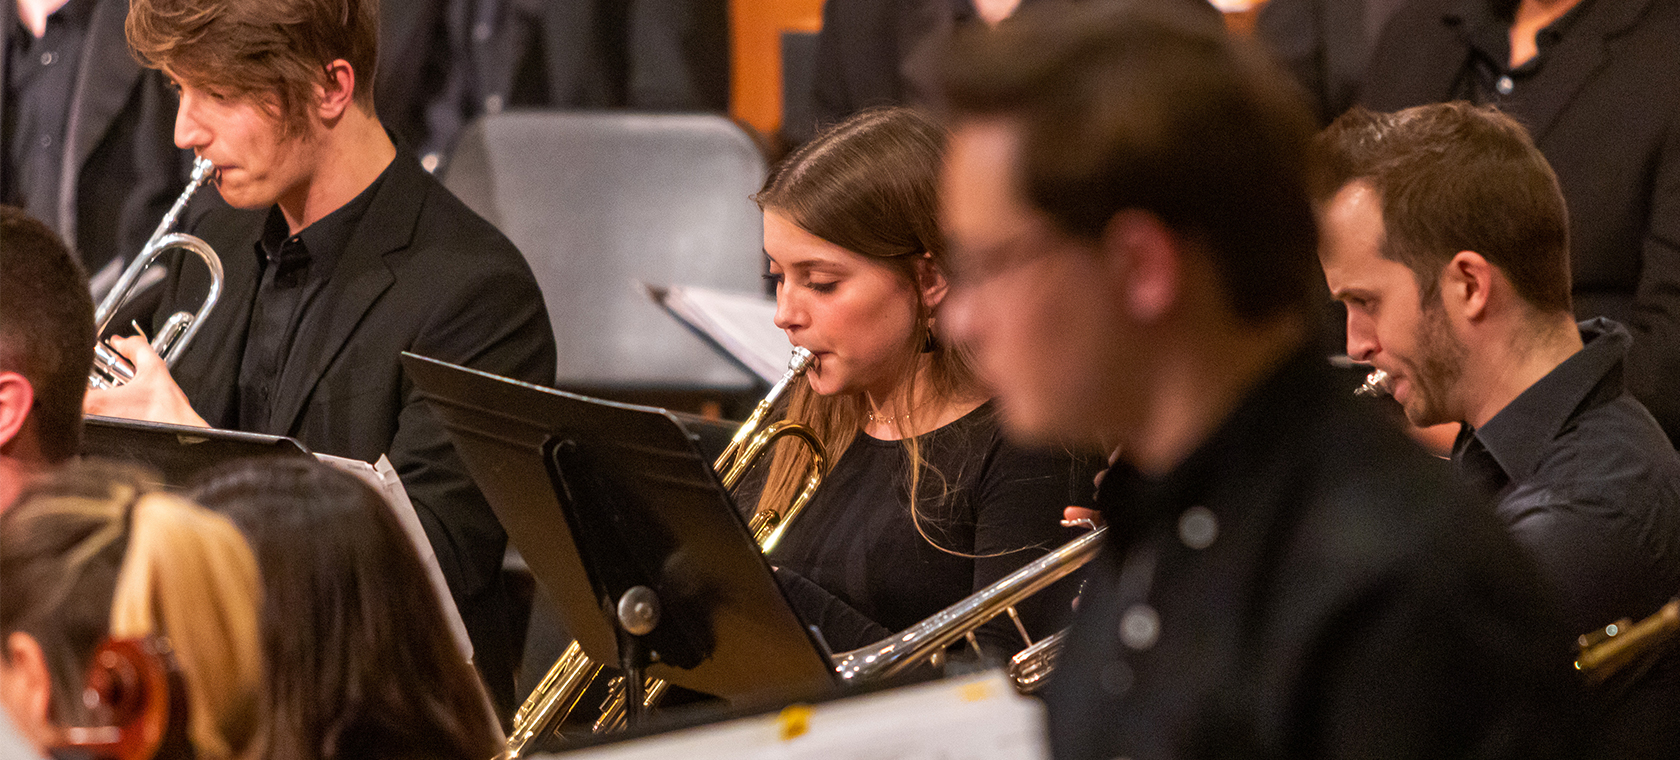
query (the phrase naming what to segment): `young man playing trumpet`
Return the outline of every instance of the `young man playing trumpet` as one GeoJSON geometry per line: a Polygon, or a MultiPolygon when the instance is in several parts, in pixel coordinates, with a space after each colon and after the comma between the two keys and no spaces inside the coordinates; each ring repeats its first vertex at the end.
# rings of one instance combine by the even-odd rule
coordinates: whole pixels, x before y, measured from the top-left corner
{"type": "MultiPolygon", "coordinates": [[[[1632,338],[1623,326],[1602,317],[1577,324],[1572,312],[1568,220],[1556,176],[1521,124],[1497,111],[1457,102],[1378,115],[1359,109],[1342,116],[1319,138],[1327,158],[1321,260],[1332,294],[1347,306],[1347,353],[1388,373],[1386,387],[1414,425],[1464,423],[1452,453],[1459,473],[1496,501],[1494,512],[1534,559],[1574,633],[1593,630],[1620,618],[1644,619],[1680,591],[1680,459],[1657,422],[1623,384],[1623,366],[1632,338]]],[[[1614,683],[1598,694],[1612,711],[1601,743],[1613,743],[1621,757],[1666,756],[1680,737],[1680,721],[1671,708],[1680,687],[1680,669],[1666,662],[1638,684],[1614,683]],[[1627,686],[1645,693],[1621,696],[1627,686]]]]}
{"type": "MultiPolygon", "coordinates": [[[[133,383],[88,394],[87,412],[294,436],[318,452],[371,461],[388,453],[421,517],[475,646],[475,659],[498,703],[510,705],[513,661],[506,594],[498,575],[506,537],[451,445],[442,426],[403,375],[398,359],[404,349],[543,385],[552,383],[556,350],[541,296],[525,261],[504,236],[458,201],[393,143],[374,112],[371,87],[378,43],[375,3],[361,0],[133,0],[127,26],[130,44],[148,65],[162,70],[180,90],[175,142],[215,163],[223,204],[195,216],[189,227],[219,251],[227,276],[221,303],[171,373],[139,338],[112,340],[139,370],[133,383]]],[[[161,313],[195,306],[204,289],[190,267],[172,266],[161,313]]]]}
{"type": "Polygon", "coordinates": [[[1341,390],[1316,347],[1316,227],[1308,195],[1311,120],[1279,72],[1212,22],[1147,1],[1027,8],[1012,23],[967,39],[944,65],[944,89],[955,116],[942,196],[953,261],[944,325],[972,348],[1011,433],[1026,439],[1120,448],[1097,496],[1112,541],[1090,566],[1074,629],[1047,693],[1052,749],[1059,758],[1532,758],[1559,751],[1556,690],[1568,689],[1566,650],[1546,635],[1564,635],[1511,537],[1420,450],[1341,390]]]}

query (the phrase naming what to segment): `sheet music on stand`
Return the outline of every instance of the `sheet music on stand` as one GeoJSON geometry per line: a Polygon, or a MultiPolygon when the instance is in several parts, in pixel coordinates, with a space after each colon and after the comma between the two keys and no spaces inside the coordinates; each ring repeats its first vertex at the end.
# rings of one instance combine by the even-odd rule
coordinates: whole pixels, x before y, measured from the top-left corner
{"type": "Polygon", "coordinates": [[[774,383],[785,371],[792,346],[785,333],[774,325],[775,301],[760,294],[729,292],[696,286],[672,285],[663,287],[642,283],[649,296],[669,313],[718,350],[767,383],[774,383]]]}
{"type": "Polygon", "coordinates": [[[386,455],[382,454],[376,463],[316,453],[316,458],[327,464],[357,477],[381,494],[419,555],[433,591],[438,599],[451,635],[463,657],[469,662],[473,661],[474,650],[433,548],[406,490],[386,455]]]}

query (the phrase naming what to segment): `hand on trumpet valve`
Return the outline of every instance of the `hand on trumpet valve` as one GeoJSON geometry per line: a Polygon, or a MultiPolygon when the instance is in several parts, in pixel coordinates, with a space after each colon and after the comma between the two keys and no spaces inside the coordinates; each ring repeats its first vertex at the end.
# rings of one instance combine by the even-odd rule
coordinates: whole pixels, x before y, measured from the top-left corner
{"type": "Polygon", "coordinates": [[[107,340],[109,346],[133,362],[136,377],[124,384],[110,389],[89,389],[84,400],[84,413],[89,414],[209,428],[208,423],[192,408],[186,396],[173,379],[168,368],[144,336],[112,337],[107,340]]]}

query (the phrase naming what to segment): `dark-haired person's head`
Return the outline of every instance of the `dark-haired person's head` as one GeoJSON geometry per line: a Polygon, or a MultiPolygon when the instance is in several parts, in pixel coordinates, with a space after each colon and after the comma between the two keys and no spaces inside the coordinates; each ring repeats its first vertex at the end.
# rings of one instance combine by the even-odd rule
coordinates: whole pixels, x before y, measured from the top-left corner
{"type": "Polygon", "coordinates": [[[1463,421],[1474,415],[1477,382],[1463,383],[1476,364],[1497,363],[1494,356],[1477,352],[1475,344],[1485,341],[1519,350],[1553,342],[1579,347],[1572,314],[1567,211],[1556,176],[1522,125],[1495,109],[1461,102],[1429,105],[1381,115],[1357,108],[1338,119],[1317,138],[1322,158],[1316,189],[1325,229],[1320,257],[1332,295],[1347,306],[1347,353],[1388,373],[1395,397],[1415,425],[1463,421]]]}
{"type": "Polygon", "coordinates": [[[1028,438],[1099,439],[1152,415],[1148,386],[1184,340],[1201,341],[1215,354],[1236,345],[1238,367],[1250,334],[1305,334],[1317,291],[1316,228],[1308,193],[1312,120],[1285,78],[1258,50],[1227,35],[1218,20],[1181,4],[1121,2],[1034,5],[991,32],[959,39],[942,66],[942,87],[954,134],[943,185],[944,223],[953,247],[953,295],[961,304],[953,329],[975,348],[983,374],[996,388],[1011,430],[1028,438]]]}
{"type": "Polygon", "coordinates": [[[98,645],[107,638],[165,637],[186,691],[188,739],[198,760],[228,760],[243,756],[262,729],[257,694],[263,675],[257,623],[261,597],[257,566],[248,546],[231,522],[175,495],[153,489],[157,475],[122,465],[80,459],[34,481],[0,518],[0,575],[5,587],[0,597],[0,698],[14,723],[40,749],[60,744],[68,727],[96,725],[83,702],[84,680],[98,645]]]}
{"type": "Polygon", "coordinates": [[[0,206],[0,509],[4,509],[32,476],[79,453],[83,400],[93,359],[94,309],[86,276],[79,263],[50,228],[15,207],[0,206]]]}
{"type": "Polygon", "coordinates": [[[324,760],[371,757],[488,758],[499,749],[499,735],[477,677],[452,640],[439,602],[414,546],[381,496],[355,477],[314,461],[271,459],[237,463],[209,473],[194,492],[194,499],[231,519],[248,540],[264,570],[265,597],[262,636],[269,675],[266,710],[270,726],[262,756],[292,760],[324,760]]]}

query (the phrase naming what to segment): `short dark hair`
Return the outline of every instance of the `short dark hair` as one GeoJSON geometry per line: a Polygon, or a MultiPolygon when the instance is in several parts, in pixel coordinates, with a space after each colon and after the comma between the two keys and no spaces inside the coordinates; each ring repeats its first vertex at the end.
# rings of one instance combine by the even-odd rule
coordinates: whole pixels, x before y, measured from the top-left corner
{"type": "Polygon", "coordinates": [[[51,228],[16,207],[0,206],[0,371],[18,372],[30,382],[37,403],[33,415],[40,451],[51,463],[65,460],[79,453],[83,418],[82,405],[93,360],[94,337],[94,309],[85,270],[51,228]]]}
{"type": "Polygon", "coordinates": [[[270,458],[232,463],[207,473],[192,495],[199,503],[230,518],[250,544],[263,570],[262,640],[268,669],[267,712],[270,727],[261,756],[307,760],[371,757],[485,758],[500,748],[488,703],[473,671],[455,645],[416,549],[382,497],[359,479],[312,460],[270,458]]]}
{"type": "Polygon", "coordinates": [[[296,134],[307,124],[309,109],[315,100],[313,88],[326,81],[328,64],[337,59],[347,60],[355,74],[354,102],[369,114],[374,113],[373,89],[376,75],[379,19],[378,0],[130,0],[126,26],[127,42],[145,66],[171,70],[188,82],[240,97],[278,97],[279,116],[287,134],[296,134]]]}
{"type": "Polygon", "coordinates": [[[1002,117],[1018,123],[1021,140],[1020,180],[1024,196],[1065,232],[1087,240],[1098,240],[1115,214],[1129,208],[1152,212],[1173,230],[1205,245],[1236,315],[1256,322],[1283,312],[1307,313],[1318,295],[1317,231],[1308,194],[1312,118],[1285,75],[1256,47],[1228,36],[1218,19],[1181,3],[1135,2],[1033,5],[992,31],[961,36],[943,61],[940,76],[946,106],[955,118],[1002,117]]]}
{"type": "Polygon", "coordinates": [[[1356,107],[1333,122],[1318,138],[1322,174],[1314,188],[1320,199],[1328,199],[1350,182],[1366,182],[1381,196],[1385,236],[1381,254],[1412,269],[1426,302],[1434,298],[1442,269],[1459,251],[1475,251],[1504,273],[1522,299],[1543,312],[1571,312],[1571,283],[1567,210],[1556,175],[1523,126],[1494,108],[1453,101],[1380,114],[1356,107]]]}

